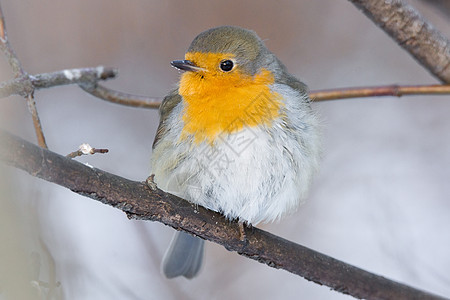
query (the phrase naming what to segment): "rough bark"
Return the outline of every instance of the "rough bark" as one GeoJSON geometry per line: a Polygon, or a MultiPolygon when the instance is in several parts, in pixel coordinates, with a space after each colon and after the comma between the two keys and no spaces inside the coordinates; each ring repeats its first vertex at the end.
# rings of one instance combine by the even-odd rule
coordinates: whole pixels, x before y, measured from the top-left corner
{"type": "Polygon", "coordinates": [[[411,6],[402,0],[392,0],[388,1],[380,0],[349,0],[377,25],[396,41],[399,45],[412,55],[416,60],[432,74],[444,83],[450,83],[450,41],[437,30],[428,22],[411,6]]]}

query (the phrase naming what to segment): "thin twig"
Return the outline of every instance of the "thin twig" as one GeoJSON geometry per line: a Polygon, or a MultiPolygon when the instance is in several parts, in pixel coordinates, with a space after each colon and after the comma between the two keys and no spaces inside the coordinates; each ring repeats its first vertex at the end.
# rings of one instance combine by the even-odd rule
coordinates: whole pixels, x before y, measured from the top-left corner
{"type": "Polygon", "coordinates": [[[115,78],[118,72],[117,69],[98,66],[99,67],[68,69],[55,72],[33,75],[29,75],[30,80],[25,82],[21,77],[8,82],[0,82],[0,98],[16,95],[26,96],[29,92],[30,88],[24,85],[28,82],[31,86],[31,89],[36,90],[58,86],[65,85],[85,83],[94,83],[100,80],[105,80],[115,78]]]}
{"type": "Polygon", "coordinates": [[[47,148],[44,135],[34,99],[34,88],[29,75],[26,73],[8,40],[5,19],[0,5],[0,49],[5,55],[16,78],[22,81],[23,90],[22,94],[27,100],[27,105],[32,117],[35,130],[38,142],[39,145],[44,148],[47,148]]]}
{"type": "Polygon", "coordinates": [[[26,75],[26,73],[23,69],[22,66],[8,40],[8,36],[7,35],[5,19],[0,5],[0,49],[5,55],[13,71],[15,77],[18,78],[26,75]]]}
{"type": "Polygon", "coordinates": [[[78,150],[77,150],[66,155],[66,157],[71,158],[73,158],[84,155],[92,155],[98,153],[104,154],[109,152],[109,150],[107,149],[97,149],[92,147],[88,144],[84,143],[85,144],[80,145],[78,150]]]}
{"type": "Polygon", "coordinates": [[[39,146],[43,148],[48,149],[43,132],[41,125],[40,119],[36,108],[36,104],[35,103],[33,94],[29,94],[27,97],[27,103],[28,109],[31,114],[36,135],[38,143],[39,146]]]}
{"type": "MultiPolygon", "coordinates": [[[[397,85],[389,85],[387,86],[361,87],[354,87],[338,89],[318,90],[312,91],[308,94],[312,100],[316,102],[323,101],[344,99],[351,98],[376,97],[385,96],[393,96],[400,97],[406,95],[437,95],[450,94],[450,85],[411,85],[407,86],[397,85]]],[[[119,104],[130,106],[154,109],[160,106],[162,98],[153,97],[137,96],[116,91],[106,88],[97,84],[96,86],[80,85],[84,90],[91,94],[104,100],[119,104]]]]}
{"type": "Polygon", "coordinates": [[[228,220],[218,213],[211,211],[170,194],[164,192],[158,188],[152,189],[143,183],[129,180],[80,163],[76,161],[38,147],[24,140],[0,130],[0,160],[14,167],[24,170],[32,175],[65,187],[81,195],[89,197],[124,211],[129,218],[156,221],[190,233],[224,246],[228,251],[235,251],[244,256],[266,264],[274,268],[283,269],[335,290],[358,298],[373,299],[444,299],[438,296],[416,289],[368,272],[256,228],[245,228],[245,240],[242,241],[238,222],[228,220]]]}
{"type": "Polygon", "coordinates": [[[450,41],[436,29],[416,11],[413,7],[402,0],[392,0],[388,1],[372,0],[349,0],[377,25],[389,35],[402,47],[409,53],[425,68],[432,74],[444,83],[450,83],[450,41]]]}
{"type": "Polygon", "coordinates": [[[150,108],[154,109],[159,108],[162,98],[156,97],[151,97],[135,95],[124,93],[110,89],[98,84],[80,84],[80,87],[85,91],[89,93],[94,96],[104,100],[118,104],[135,107],[150,108]]]}
{"type": "Polygon", "coordinates": [[[7,40],[7,37],[5,27],[5,22],[2,10],[0,5],[0,39],[5,40],[7,40]]]}
{"type": "Polygon", "coordinates": [[[344,99],[368,97],[393,96],[400,97],[406,95],[450,95],[450,85],[407,85],[403,86],[399,85],[390,85],[386,86],[362,87],[335,89],[311,91],[309,95],[314,102],[321,101],[344,99]]]}
{"type": "MultiPolygon", "coordinates": [[[[73,69],[34,75],[30,76],[32,85],[35,90],[63,85],[75,84],[79,84],[82,89],[91,94],[101,99],[115,103],[128,106],[154,109],[159,107],[162,97],[149,97],[129,94],[109,89],[94,83],[100,80],[104,80],[117,77],[117,69],[100,67],[93,68],[73,69]]],[[[386,86],[360,87],[350,87],[346,88],[317,90],[310,91],[309,95],[315,102],[333,100],[370,97],[393,96],[400,97],[406,95],[450,95],[450,85],[388,85],[386,86]]],[[[0,98],[16,94],[24,95],[27,89],[24,85],[24,81],[20,78],[9,82],[4,83],[0,83],[0,98]]]]}

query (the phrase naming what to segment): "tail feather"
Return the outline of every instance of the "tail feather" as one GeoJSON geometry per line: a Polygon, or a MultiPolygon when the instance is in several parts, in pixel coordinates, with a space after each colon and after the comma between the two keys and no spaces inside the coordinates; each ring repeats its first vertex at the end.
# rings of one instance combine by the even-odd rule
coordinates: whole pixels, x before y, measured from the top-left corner
{"type": "Polygon", "coordinates": [[[184,232],[176,232],[171,242],[169,247],[164,256],[162,263],[162,273],[168,278],[173,278],[179,276],[183,276],[190,279],[196,276],[200,269],[202,264],[203,258],[204,240],[193,236],[184,232]]]}

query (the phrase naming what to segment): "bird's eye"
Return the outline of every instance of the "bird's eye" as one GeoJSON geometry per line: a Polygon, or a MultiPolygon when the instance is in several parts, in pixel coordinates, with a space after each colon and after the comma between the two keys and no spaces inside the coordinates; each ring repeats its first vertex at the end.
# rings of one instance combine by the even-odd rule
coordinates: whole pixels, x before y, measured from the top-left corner
{"type": "Polygon", "coordinates": [[[232,70],[234,65],[233,61],[231,60],[224,60],[220,62],[220,69],[225,72],[228,72],[232,70]]]}

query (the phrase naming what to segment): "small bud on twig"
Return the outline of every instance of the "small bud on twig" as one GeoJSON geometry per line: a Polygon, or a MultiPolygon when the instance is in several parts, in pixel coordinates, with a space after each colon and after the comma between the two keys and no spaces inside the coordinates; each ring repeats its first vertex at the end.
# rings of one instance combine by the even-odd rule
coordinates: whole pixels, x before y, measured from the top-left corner
{"type": "Polygon", "coordinates": [[[73,158],[84,155],[92,155],[96,153],[100,153],[102,154],[107,153],[110,151],[107,149],[97,149],[92,147],[88,144],[86,143],[84,143],[80,145],[78,150],[70,153],[65,157],[72,158],[73,158]]]}

